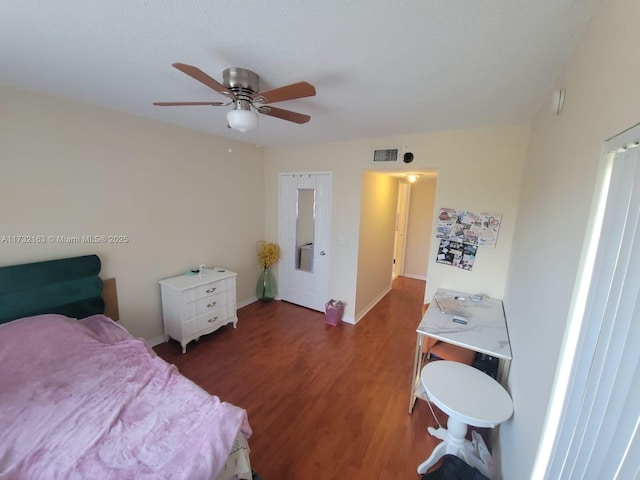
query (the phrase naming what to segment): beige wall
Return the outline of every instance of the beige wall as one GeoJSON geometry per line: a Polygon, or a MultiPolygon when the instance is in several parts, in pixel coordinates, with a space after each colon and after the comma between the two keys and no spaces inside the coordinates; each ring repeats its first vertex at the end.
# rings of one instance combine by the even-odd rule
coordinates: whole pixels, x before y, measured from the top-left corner
{"type": "Polygon", "coordinates": [[[426,298],[431,298],[437,287],[457,288],[473,292],[483,292],[499,298],[503,296],[524,159],[528,142],[528,127],[511,127],[491,129],[458,131],[362,140],[312,146],[265,149],[266,235],[271,240],[278,239],[278,176],[279,172],[333,171],[330,258],[329,297],[346,300],[345,319],[355,320],[355,311],[359,234],[360,206],[363,172],[372,169],[372,148],[391,145],[407,145],[416,157],[410,166],[411,170],[436,170],[439,174],[434,208],[447,207],[502,213],[503,223],[496,249],[481,249],[472,272],[436,264],[434,260],[437,249],[436,242],[432,242],[430,249],[426,298]]]}
{"type": "Polygon", "coordinates": [[[370,172],[364,172],[362,180],[362,199],[359,222],[360,226],[355,314],[358,321],[391,287],[391,278],[394,249],[395,226],[398,192],[398,179],[380,173],[370,172]]]}
{"type": "Polygon", "coordinates": [[[252,146],[77,103],[0,87],[0,235],[128,235],[129,242],[124,244],[0,244],[0,266],[93,253],[98,254],[103,261],[102,278],[117,277],[121,321],[134,335],[154,339],[163,334],[158,279],[181,273],[200,263],[223,266],[238,272],[238,300],[243,301],[253,297],[258,271],[254,245],[264,234],[264,177],[262,151],[252,146]]]}
{"type": "Polygon", "coordinates": [[[505,479],[528,478],[536,454],[566,323],[598,170],[602,145],[605,140],[640,122],[640,54],[638,50],[638,23],[640,4],[637,0],[610,0],[603,3],[556,85],[567,89],[565,107],[559,116],[552,115],[547,105],[543,106],[534,124],[524,172],[512,258],[510,263],[505,303],[513,354],[509,384],[515,408],[514,419],[500,427],[503,474],[505,479]]]}
{"type": "Polygon", "coordinates": [[[426,279],[432,235],[433,212],[435,207],[436,181],[435,177],[418,181],[411,185],[411,191],[409,209],[409,216],[406,243],[404,270],[403,274],[412,278],[426,279]]]}
{"type": "Polygon", "coordinates": [[[433,217],[432,232],[427,279],[427,293],[424,300],[430,300],[437,288],[448,288],[475,293],[483,293],[496,298],[503,298],[506,281],[506,273],[509,260],[524,158],[526,153],[529,132],[527,128],[500,129],[437,133],[427,137],[428,156],[438,160],[438,178],[435,203],[435,212],[443,207],[474,211],[502,214],[502,224],[495,248],[479,248],[472,271],[467,271],[435,262],[439,242],[434,239],[437,225],[437,215],[433,217]]]}

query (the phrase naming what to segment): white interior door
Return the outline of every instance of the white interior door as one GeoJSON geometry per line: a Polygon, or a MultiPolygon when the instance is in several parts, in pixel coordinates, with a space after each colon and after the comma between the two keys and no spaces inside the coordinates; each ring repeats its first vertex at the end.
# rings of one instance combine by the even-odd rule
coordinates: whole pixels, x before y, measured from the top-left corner
{"type": "Polygon", "coordinates": [[[394,255],[394,261],[392,279],[396,278],[404,273],[404,264],[406,244],[406,234],[408,219],[410,192],[410,185],[406,183],[400,183],[399,185],[395,232],[394,255]]]}
{"type": "Polygon", "coordinates": [[[324,311],[328,295],[330,206],[331,190],[331,173],[288,173],[280,175],[279,236],[279,241],[283,256],[279,265],[279,287],[281,299],[319,311],[324,311]]]}

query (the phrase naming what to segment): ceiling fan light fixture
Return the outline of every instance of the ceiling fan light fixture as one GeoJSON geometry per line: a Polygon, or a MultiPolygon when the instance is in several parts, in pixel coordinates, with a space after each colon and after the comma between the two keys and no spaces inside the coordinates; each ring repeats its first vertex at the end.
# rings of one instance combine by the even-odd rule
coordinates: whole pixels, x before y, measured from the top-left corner
{"type": "Polygon", "coordinates": [[[243,133],[255,129],[257,126],[257,115],[253,110],[235,109],[227,112],[227,117],[228,125],[233,129],[243,133]]]}
{"type": "Polygon", "coordinates": [[[218,82],[197,67],[181,63],[172,63],[173,67],[186,74],[230,100],[226,103],[197,101],[179,102],[153,102],[157,106],[226,106],[234,103],[234,109],[227,113],[228,127],[243,133],[256,128],[258,124],[258,113],[298,124],[308,123],[311,116],[263,104],[316,96],[315,87],[307,82],[302,81],[266,91],[259,91],[260,77],[255,73],[245,68],[233,67],[223,70],[223,83],[218,82]],[[260,105],[255,107],[254,102],[260,105]]]}

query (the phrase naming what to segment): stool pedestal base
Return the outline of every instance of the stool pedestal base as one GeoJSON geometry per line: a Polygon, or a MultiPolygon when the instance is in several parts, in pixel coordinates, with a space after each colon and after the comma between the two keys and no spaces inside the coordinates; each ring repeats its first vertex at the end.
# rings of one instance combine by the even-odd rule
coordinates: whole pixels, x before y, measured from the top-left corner
{"type": "Polygon", "coordinates": [[[441,427],[437,429],[429,426],[428,430],[431,435],[442,440],[434,449],[431,455],[423,463],[418,466],[417,470],[418,474],[423,474],[434,465],[446,454],[450,454],[458,456],[465,443],[471,443],[466,438],[467,428],[467,424],[451,416],[450,416],[447,423],[447,428],[441,427]]]}

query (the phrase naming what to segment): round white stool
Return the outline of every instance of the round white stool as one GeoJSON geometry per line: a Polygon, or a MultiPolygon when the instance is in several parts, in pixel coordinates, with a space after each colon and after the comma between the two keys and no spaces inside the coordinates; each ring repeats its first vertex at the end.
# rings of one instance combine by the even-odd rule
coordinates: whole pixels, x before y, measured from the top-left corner
{"type": "Polygon", "coordinates": [[[430,434],[442,440],[435,448],[429,458],[418,467],[418,473],[423,474],[446,454],[458,455],[465,443],[470,441],[466,439],[468,425],[485,428],[492,428],[510,418],[513,413],[512,399],[502,386],[487,374],[473,367],[457,362],[440,360],[428,363],[421,371],[421,381],[429,399],[449,416],[446,428],[427,428],[430,434]]]}

